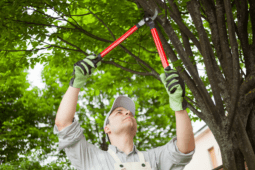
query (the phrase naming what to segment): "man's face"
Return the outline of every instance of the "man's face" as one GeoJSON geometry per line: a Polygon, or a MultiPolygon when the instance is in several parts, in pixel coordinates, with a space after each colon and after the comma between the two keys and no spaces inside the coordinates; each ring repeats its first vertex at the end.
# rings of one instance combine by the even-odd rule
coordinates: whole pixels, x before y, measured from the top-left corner
{"type": "Polygon", "coordinates": [[[137,124],[136,120],[131,112],[123,107],[119,107],[115,109],[114,109],[110,116],[109,115],[110,125],[108,123],[107,127],[109,128],[108,136],[110,133],[114,133],[116,135],[120,134],[124,132],[131,133],[134,137],[136,134],[137,128],[137,124]]]}

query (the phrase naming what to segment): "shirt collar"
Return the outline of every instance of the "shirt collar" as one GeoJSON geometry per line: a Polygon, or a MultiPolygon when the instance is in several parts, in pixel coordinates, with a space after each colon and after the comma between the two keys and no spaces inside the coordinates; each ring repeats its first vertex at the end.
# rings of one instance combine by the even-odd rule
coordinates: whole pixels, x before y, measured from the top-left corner
{"type": "MultiPolygon", "coordinates": [[[[110,149],[114,151],[115,153],[119,152],[124,153],[124,152],[120,150],[115,146],[110,144],[108,148],[108,151],[110,149]]],[[[133,150],[129,153],[138,153],[138,151],[135,145],[134,144],[133,142],[133,150]]]]}

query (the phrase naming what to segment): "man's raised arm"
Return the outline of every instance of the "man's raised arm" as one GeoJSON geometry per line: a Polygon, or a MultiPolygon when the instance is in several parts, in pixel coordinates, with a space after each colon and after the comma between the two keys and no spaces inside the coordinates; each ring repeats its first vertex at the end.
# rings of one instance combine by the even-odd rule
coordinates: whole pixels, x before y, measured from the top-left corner
{"type": "Polygon", "coordinates": [[[59,131],[72,124],[72,120],[73,120],[76,109],[79,91],[81,87],[82,88],[86,82],[87,79],[92,73],[101,63],[102,62],[95,63],[96,58],[97,60],[97,56],[89,55],[91,56],[86,57],[85,59],[81,60],[74,64],[73,75],[69,84],[69,87],[63,98],[61,102],[56,116],[55,123],[57,126],[59,131]]]}
{"type": "Polygon", "coordinates": [[[185,153],[185,154],[189,153],[195,149],[195,143],[192,125],[190,119],[186,110],[188,102],[184,99],[185,95],[185,84],[184,82],[179,75],[178,72],[172,69],[168,70],[169,69],[164,69],[165,73],[162,73],[160,76],[161,80],[164,85],[169,96],[169,98],[170,108],[174,111],[175,111],[176,120],[177,140],[177,146],[180,152],[185,153]]]}
{"type": "Polygon", "coordinates": [[[62,100],[58,109],[57,115],[56,116],[55,123],[60,131],[65,127],[70,125],[71,124],[74,117],[75,111],[76,113],[76,108],[77,104],[78,96],[80,89],[81,88],[75,88],[71,86],[70,85],[66,92],[62,100]]]}

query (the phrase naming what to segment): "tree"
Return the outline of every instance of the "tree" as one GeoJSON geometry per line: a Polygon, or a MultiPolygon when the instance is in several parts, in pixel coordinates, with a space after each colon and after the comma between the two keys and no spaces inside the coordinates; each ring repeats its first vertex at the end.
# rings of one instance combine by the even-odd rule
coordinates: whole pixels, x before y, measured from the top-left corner
{"type": "MultiPolygon", "coordinates": [[[[253,164],[255,147],[254,123],[255,117],[254,99],[255,95],[254,84],[254,62],[255,3],[251,0],[245,1],[231,0],[219,1],[194,0],[186,1],[134,0],[118,2],[114,0],[106,1],[100,0],[95,2],[90,0],[64,1],[46,1],[41,2],[12,0],[1,2],[2,9],[14,12],[1,14],[2,25],[1,30],[4,34],[5,41],[0,42],[3,51],[7,53],[20,51],[25,51],[27,59],[41,49],[52,49],[52,54],[42,54],[30,59],[32,65],[39,61],[48,63],[44,71],[44,77],[51,95],[57,93],[59,86],[55,81],[58,79],[64,87],[68,87],[73,64],[91,53],[98,54],[135,24],[140,21],[145,13],[153,15],[156,7],[160,13],[155,22],[163,46],[173,68],[177,70],[186,85],[186,98],[189,109],[201,119],[205,121],[214,135],[220,147],[225,169],[237,170],[244,169],[244,159],[251,170],[255,169],[253,164]],[[197,68],[198,63],[205,66],[206,76],[201,76],[197,68]],[[31,43],[34,49],[27,49],[26,40],[31,43]],[[49,9],[55,12],[57,16],[46,14],[49,9]],[[50,32],[48,28],[55,29],[50,32]],[[26,13],[27,9],[32,13],[26,13]]],[[[82,108],[78,113],[80,120],[86,120],[82,126],[89,131],[90,119],[83,111],[89,112],[95,119],[94,126],[99,133],[86,133],[85,138],[94,144],[100,144],[101,149],[106,149],[105,136],[102,129],[105,112],[104,99],[113,102],[112,97],[118,93],[124,93],[135,99],[139,112],[146,108],[145,113],[146,119],[139,128],[136,141],[141,148],[146,148],[144,141],[152,142],[149,136],[144,136],[146,131],[142,129],[143,125],[150,127],[150,122],[156,122],[153,126],[162,124],[165,129],[171,121],[174,129],[174,112],[169,110],[168,97],[158,76],[163,70],[149,28],[143,26],[105,57],[97,71],[87,82],[83,90],[85,92],[84,97],[89,100],[86,108],[82,108]],[[91,101],[98,101],[99,106],[92,105],[91,101]],[[102,137],[102,141],[95,141],[95,137],[102,137]],[[164,116],[164,120],[157,116],[164,116]]],[[[157,145],[163,144],[167,139],[157,145]]],[[[154,142],[160,139],[156,137],[154,142]]],[[[172,132],[168,130],[168,135],[172,132]]]]}

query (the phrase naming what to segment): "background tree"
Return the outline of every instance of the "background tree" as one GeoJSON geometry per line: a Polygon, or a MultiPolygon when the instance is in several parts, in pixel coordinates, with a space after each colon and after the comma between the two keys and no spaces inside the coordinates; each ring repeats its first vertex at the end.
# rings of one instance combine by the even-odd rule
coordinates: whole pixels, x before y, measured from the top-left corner
{"type": "MultiPolygon", "coordinates": [[[[186,99],[189,103],[188,108],[207,124],[214,135],[220,147],[225,168],[233,170],[244,170],[244,158],[250,170],[255,170],[253,163],[255,147],[254,125],[255,117],[254,99],[255,95],[254,82],[254,57],[254,35],[255,27],[254,2],[249,1],[227,0],[223,1],[219,0],[201,0],[179,1],[173,0],[163,1],[143,0],[124,1],[120,4],[117,0],[102,1],[79,0],[73,1],[53,1],[45,0],[40,2],[7,0],[1,2],[1,28],[2,35],[0,43],[2,55],[8,55],[12,52],[23,52],[23,58],[20,62],[24,69],[29,60],[32,67],[38,62],[45,63],[43,78],[47,85],[44,91],[44,103],[50,102],[46,120],[50,119],[51,131],[54,124],[54,118],[59,104],[68,86],[73,68],[73,64],[91,54],[98,54],[135,24],[142,19],[145,12],[153,16],[156,7],[160,13],[155,22],[163,46],[173,68],[177,70],[186,85],[186,99]],[[30,57],[42,49],[51,49],[52,53],[43,53],[34,58],[30,57]],[[198,63],[204,65],[206,76],[201,76],[197,68],[198,63]],[[47,14],[47,10],[55,11],[56,15],[47,14]],[[34,47],[28,50],[26,41],[34,47]]],[[[108,145],[105,141],[103,126],[104,117],[109,110],[116,94],[126,94],[135,100],[137,109],[138,131],[135,142],[139,150],[144,150],[162,145],[169,141],[171,136],[175,134],[175,121],[174,112],[170,110],[167,95],[158,75],[164,71],[148,26],[144,26],[112,51],[102,60],[102,64],[84,86],[82,97],[88,100],[85,107],[77,108],[82,127],[86,130],[85,134],[86,140],[106,150],[108,145]],[[155,133],[155,128],[162,131],[161,137],[155,133]]],[[[58,140],[51,135],[52,139],[58,140]]]]}

